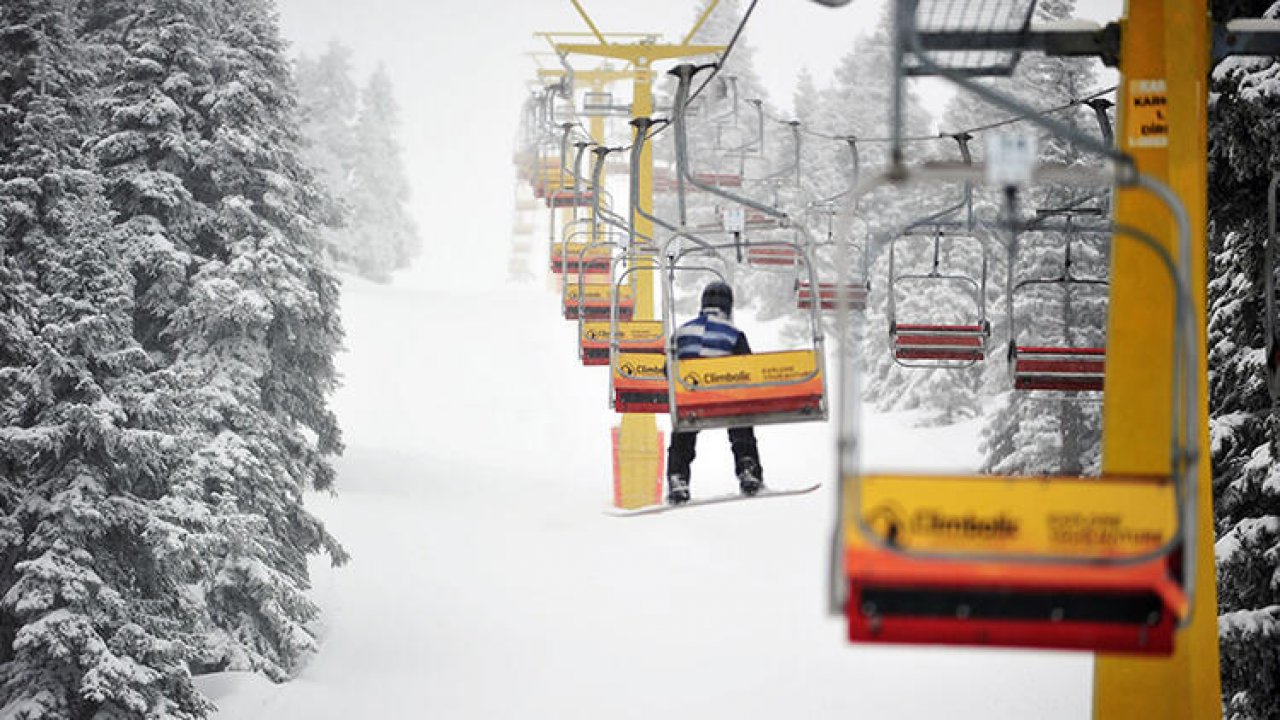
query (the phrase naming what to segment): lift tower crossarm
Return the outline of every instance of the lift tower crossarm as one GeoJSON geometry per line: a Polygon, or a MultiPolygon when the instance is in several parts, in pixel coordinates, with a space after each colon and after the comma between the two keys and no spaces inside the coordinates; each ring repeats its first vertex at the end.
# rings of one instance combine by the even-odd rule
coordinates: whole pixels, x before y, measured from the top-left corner
{"type": "Polygon", "coordinates": [[[692,56],[718,54],[725,50],[725,46],[717,45],[681,45],[650,43],[626,44],[615,44],[604,45],[592,44],[557,44],[557,50],[569,54],[577,54],[622,60],[634,64],[643,65],[658,61],[692,56]]]}
{"type": "MultiPolygon", "coordinates": [[[[599,70],[574,70],[573,75],[576,79],[588,84],[605,84],[617,81],[634,79],[635,70],[621,70],[601,69],[599,70]]],[[[564,69],[541,69],[537,72],[539,79],[547,80],[555,80],[570,74],[564,69]]]]}

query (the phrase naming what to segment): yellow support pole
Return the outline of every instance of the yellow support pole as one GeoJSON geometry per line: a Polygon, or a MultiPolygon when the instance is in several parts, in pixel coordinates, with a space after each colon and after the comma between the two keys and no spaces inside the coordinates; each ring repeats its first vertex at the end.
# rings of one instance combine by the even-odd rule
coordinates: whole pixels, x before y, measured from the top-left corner
{"type": "MultiPolygon", "coordinates": [[[[663,449],[655,415],[650,414],[623,414],[619,428],[620,472],[619,479],[621,494],[617,499],[621,507],[636,507],[662,502],[662,484],[654,479],[662,477],[663,449]]],[[[642,259],[637,262],[635,320],[655,320],[655,267],[652,259],[642,259]]],[[[632,111],[632,117],[648,117],[652,112],[652,72],[648,62],[642,59],[634,65],[632,111]]],[[[631,170],[637,174],[639,205],[652,212],[652,146],[645,144],[637,166],[631,170]]],[[[637,214],[635,225],[637,233],[653,238],[653,223],[637,214]]]]}
{"type": "MultiPolygon", "coordinates": [[[[1184,202],[1191,219],[1191,278],[1200,358],[1205,357],[1206,149],[1207,78],[1210,46],[1206,0],[1130,0],[1122,29],[1122,77],[1119,95],[1119,142],[1141,171],[1168,183],[1184,202]]],[[[1175,410],[1169,391],[1173,384],[1171,315],[1173,301],[1170,281],[1151,252],[1131,240],[1119,239],[1113,247],[1106,378],[1103,414],[1103,474],[1164,473],[1169,465],[1169,430],[1175,410]]],[[[1220,717],[1220,701],[1210,468],[1208,464],[1207,376],[1201,372],[1198,414],[1200,462],[1194,601],[1190,625],[1178,633],[1175,653],[1167,659],[1099,654],[1094,671],[1094,717],[1098,720],[1141,718],[1196,720],[1220,717]]],[[[1142,229],[1164,242],[1170,253],[1177,254],[1175,226],[1164,208],[1143,191],[1123,190],[1117,193],[1116,222],[1142,229]]]]}
{"type": "MultiPolygon", "coordinates": [[[[688,42],[720,1],[714,0],[688,33],[684,42],[677,45],[659,43],[648,39],[632,43],[608,43],[578,0],[570,1],[587,24],[598,44],[556,43],[553,37],[566,34],[543,33],[559,56],[584,55],[622,60],[631,66],[633,82],[632,117],[649,117],[653,112],[652,63],[661,60],[717,53],[724,50],[723,46],[693,45],[688,42]]],[[[613,461],[615,477],[615,502],[621,508],[633,508],[661,502],[662,484],[660,480],[663,463],[661,439],[654,414],[624,414],[620,424],[614,431],[613,461]]],[[[638,262],[635,320],[651,320],[655,318],[655,273],[644,268],[656,269],[656,262],[651,257],[638,262]]],[[[645,144],[638,167],[631,170],[637,174],[639,204],[652,212],[652,145],[645,144]]],[[[652,222],[637,216],[635,224],[637,232],[650,237],[654,236],[652,222]]]]}

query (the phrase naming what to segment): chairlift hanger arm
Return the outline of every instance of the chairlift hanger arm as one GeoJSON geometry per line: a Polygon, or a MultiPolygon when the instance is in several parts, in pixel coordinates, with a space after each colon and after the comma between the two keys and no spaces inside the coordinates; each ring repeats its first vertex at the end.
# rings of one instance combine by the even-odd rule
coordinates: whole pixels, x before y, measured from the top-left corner
{"type": "Polygon", "coordinates": [[[691,80],[697,72],[713,67],[712,65],[696,66],[689,64],[680,64],[669,72],[678,78],[674,124],[676,133],[675,138],[678,172],[681,177],[692,185],[704,191],[756,210],[781,221],[784,226],[790,221],[788,215],[776,208],[724,190],[717,186],[702,182],[689,170],[685,110],[686,112],[691,80]]]}
{"type": "Polygon", "coordinates": [[[648,66],[654,62],[696,55],[712,55],[720,53],[726,47],[718,45],[676,45],[640,42],[635,44],[611,44],[607,45],[574,43],[556,44],[557,50],[567,55],[576,54],[616,59],[638,66],[648,66]]]}
{"type": "MultiPolygon", "coordinates": [[[[673,237],[682,237],[701,245],[708,245],[706,241],[646,211],[639,201],[639,173],[635,171],[639,166],[645,145],[652,136],[651,129],[660,123],[664,128],[669,121],[663,120],[657,121],[648,117],[640,117],[632,119],[631,124],[635,129],[635,138],[631,147],[630,165],[631,169],[630,178],[631,212],[629,217],[631,232],[638,234],[634,229],[636,215],[673,234],[673,237]]],[[[647,238],[652,245],[656,246],[659,244],[654,238],[647,238]]]]}

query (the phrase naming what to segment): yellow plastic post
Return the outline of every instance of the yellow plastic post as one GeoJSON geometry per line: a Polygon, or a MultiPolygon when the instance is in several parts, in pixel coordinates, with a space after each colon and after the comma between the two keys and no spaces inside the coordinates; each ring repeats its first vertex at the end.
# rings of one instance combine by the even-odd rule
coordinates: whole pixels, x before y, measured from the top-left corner
{"type": "MultiPolygon", "coordinates": [[[[1206,0],[1130,0],[1123,28],[1118,142],[1136,160],[1139,170],[1167,182],[1181,198],[1191,217],[1191,278],[1200,358],[1205,357],[1206,127],[1209,32],[1206,0]]],[[[1152,252],[1129,240],[1118,240],[1113,249],[1103,430],[1103,469],[1105,474],[1163,472],[1169,467],[1169,430],[1174,409],[1170,395],[1173,371],[1170,282],[1152,252]]],[[[1201,402],[1197,409],[1201,451],[1194,600],[1190,625],[1177,634],[1175,654],[1166,659],[1099,654],[1095,664],[1094,716],[1099,720],[1142,718],[1197,720],[1220,717],[1220,705],[1211,487],[1207,453],[1207,375],[1198,376],[1201,402]]],[[[1137,227],[1164,241],[1171,253],[1177,255],[1175,225],[1162,207],[1143,192],[1124,189],[1117,194],[1116,222],[1137,227]]]]}
{"type": "MultiPolygon", "coordinates": [[[[589,28],[597,43],[556,43],[552,34],[543,34],[561,57],[577,54],[622,60],[631,66],[633,84],[632,117],[648,117],[652,112],[652,62],[660,60],[711,54],[723,51],[724,46],[692,45],[689,40],[720,0],[712,0],[681,44],[662,44],[649,37],[633,43],[608,42],[609,33],[601,33],[578,0],[570,0],[589,28]]],[[[661,477],[663,461],[661,444],[655,416],[651,414],[626,414],[614,432],[615,503],[621,508],[633,508],[661,502],[662,485],[654,480],[661,477]]],[[[655,318],[655,273],[644,268],[654,268],[654,259],[641,258],[637,263],[636,305],[634,320],[651,320],[655,318]]],[[[652,211],[652,145],[645,144],[638,167],[631,170],[638,174],[639,202],[646,210],[652,211]]],[[[638,216],[635,224],[638,234],[653,237],[652,223],[638,216]]]]}
{"type": "MultiPolygon", "coordinates": [[[[620,474],[619,481],[622,492],[616,498],[620,507],[629,508],[662,502],[663,451],[655,415],[649,414],[628,414],[623,416],[619,427],[620,439],[620,474]]],[[[639,259],[636,265],[636,307],[634,316],[635,320],[651,320],[656,318],[654,297],[655,277],[654,264],[651,259],[639,259]]],[[[632,117],[648,117],[652,111],[652,73],[647,61],[641,59],[634,65],[632,111],[632,117]]],[[[645,143],[637,166],[631,170],[638,175],[638,203],[648,211],[652,211],[652,144],[645,143]]],[[[639,235],[653,237],[652,222],[637,214],[634,225],[639,235]]]]}

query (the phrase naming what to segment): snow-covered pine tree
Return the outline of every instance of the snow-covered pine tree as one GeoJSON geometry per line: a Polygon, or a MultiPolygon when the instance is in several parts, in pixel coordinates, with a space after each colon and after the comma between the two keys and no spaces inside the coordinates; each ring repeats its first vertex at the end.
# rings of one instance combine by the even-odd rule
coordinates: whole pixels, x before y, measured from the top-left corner
{"type": "Polygon", "coordinates": [[[93,106],[98,69],[61,3],[44,0],[13,0],[0,7],[0,218],[0,510],[0,715],[13,718],[199,718],[212,708],[190,683],[189,648],[173,640],[170,585],[155,540],[147,532],[155,502],[164,485],[162,457],[176,450],[175,438],[137,426],[133,414],[152,362],[133,335],[135,288],[116,235],[110,234],[103,186],[83,150],[95,129],[93,106]]]}
{"type": "Polygon", "coordinates": [[[303,158],[315,171],[317,178],[334,200],[332,217],[327,218],[321,232],[331,255],[339,266],[353,269],[356,264],[350,253],[352,248],[344,239],[342,226],[348,222],[350,210],[345,200],[352,195],[352,171],[357,152],[354,127],[359,105],[359,91],[352,77],[351,49],[333,39],[319,56],[312,58],[304,54],[297,59],[295,71],[298,90],[302,132],[305,139],[303,158]]]}
{"type": "Polygon", "coordinates": [[[203,578],[209,612],[226,646],[224,662],[283,679],[313,647],[311,628],[316,609],[304,593],[309,586],[305,557],[323,550],[337,563],[346,555],[302,503],[303,490],[332,486],[331,458],[341,450],[340,432],[326,399],[336,385],[333,359],[341,340],[336,279],[328,271],[316,225],[324,198],[300,158],[300,141],[291,75],[273,12],[264,0],[221,0],[220,20],[209,44],[213,83],[195,110],[209,142],[203,199],[212,213],[208,242],[191,277],[191,300],[175,314],[170,330],[177,356],[170,371],[178,386],[189,389],[183,400],[198,415],[203,433],[201,448],[181,471],[203,480],[218,523],[233,539],[220,557],[206,558],[215,574],[203,578]]]}
{"type": "Polygon", "coordinates": [[[347,228],[341,231],[347,255],[361,274],[374,280],[387,281],[393,271],[405,268],[421,250],[421,239],[407,208],[410,190],[403,166],[402,151],[396,139],[398,127],[398,112],[390,79],[380,65],[370,77],[361,94],[361,104],[353,131],[354,141],[348,194],[344,197],[351,209],[351,217],[347,228]]]}
{"type": "MultiPolygon", "coordinates": [[[[1264,265],[1267,219],[1263,210],[1268,182],[1280,165],[1280,143],[1276,119],[1280,117],[1280,65],[1272,58],[1237,58],[1224,61],[1214,72],[1211,90],[1209,145],[1210,268],[1208,325],[1211,452],[1213,471],[1223,703],[1228,720],[1273,720],[1280,717],[1280,612],[1280,472],[1277,419],[1265,385],[1263,273],[1277,271],[1264,265]]],[[[1220,8],[1215,4],[1215,19],[1226,21],[1238,11],[1257,17],[1261,6],[1220,8]]],[[[1267,17],[1280,16],[1280,4],[1267,8],[1267,17]]]]}
{"type": "Polygon", "coordinates": [[[112,235],[130,251],[126,259],[138,283],[139,335],[155,363],[150,394],[138,400],[137,423],[180,437],[181,449],[165,459],[164,481],[147,535],[165,549],[163,580],[170,589],[171,638],[180,639],[193,667],[257,669],[278,680],[295,667],[312,642],[306,626],[316,612],[306,597],[306,555],[325,549],[338,561],[344,553],[302,505],[302,490],[332,484],[330,457],[341,449],[338,429],[325,401],[334,384],[333,356],[339,344],[336,282],[327,270],[315,226],[325,215],[324,198],[301,163],[293,91],[276,26],[263,0],[153,0],[101,6],[86,34],[109,60],[105,99],[99,104],[108,122],[95,146],[117,217],[112,235]]]}

